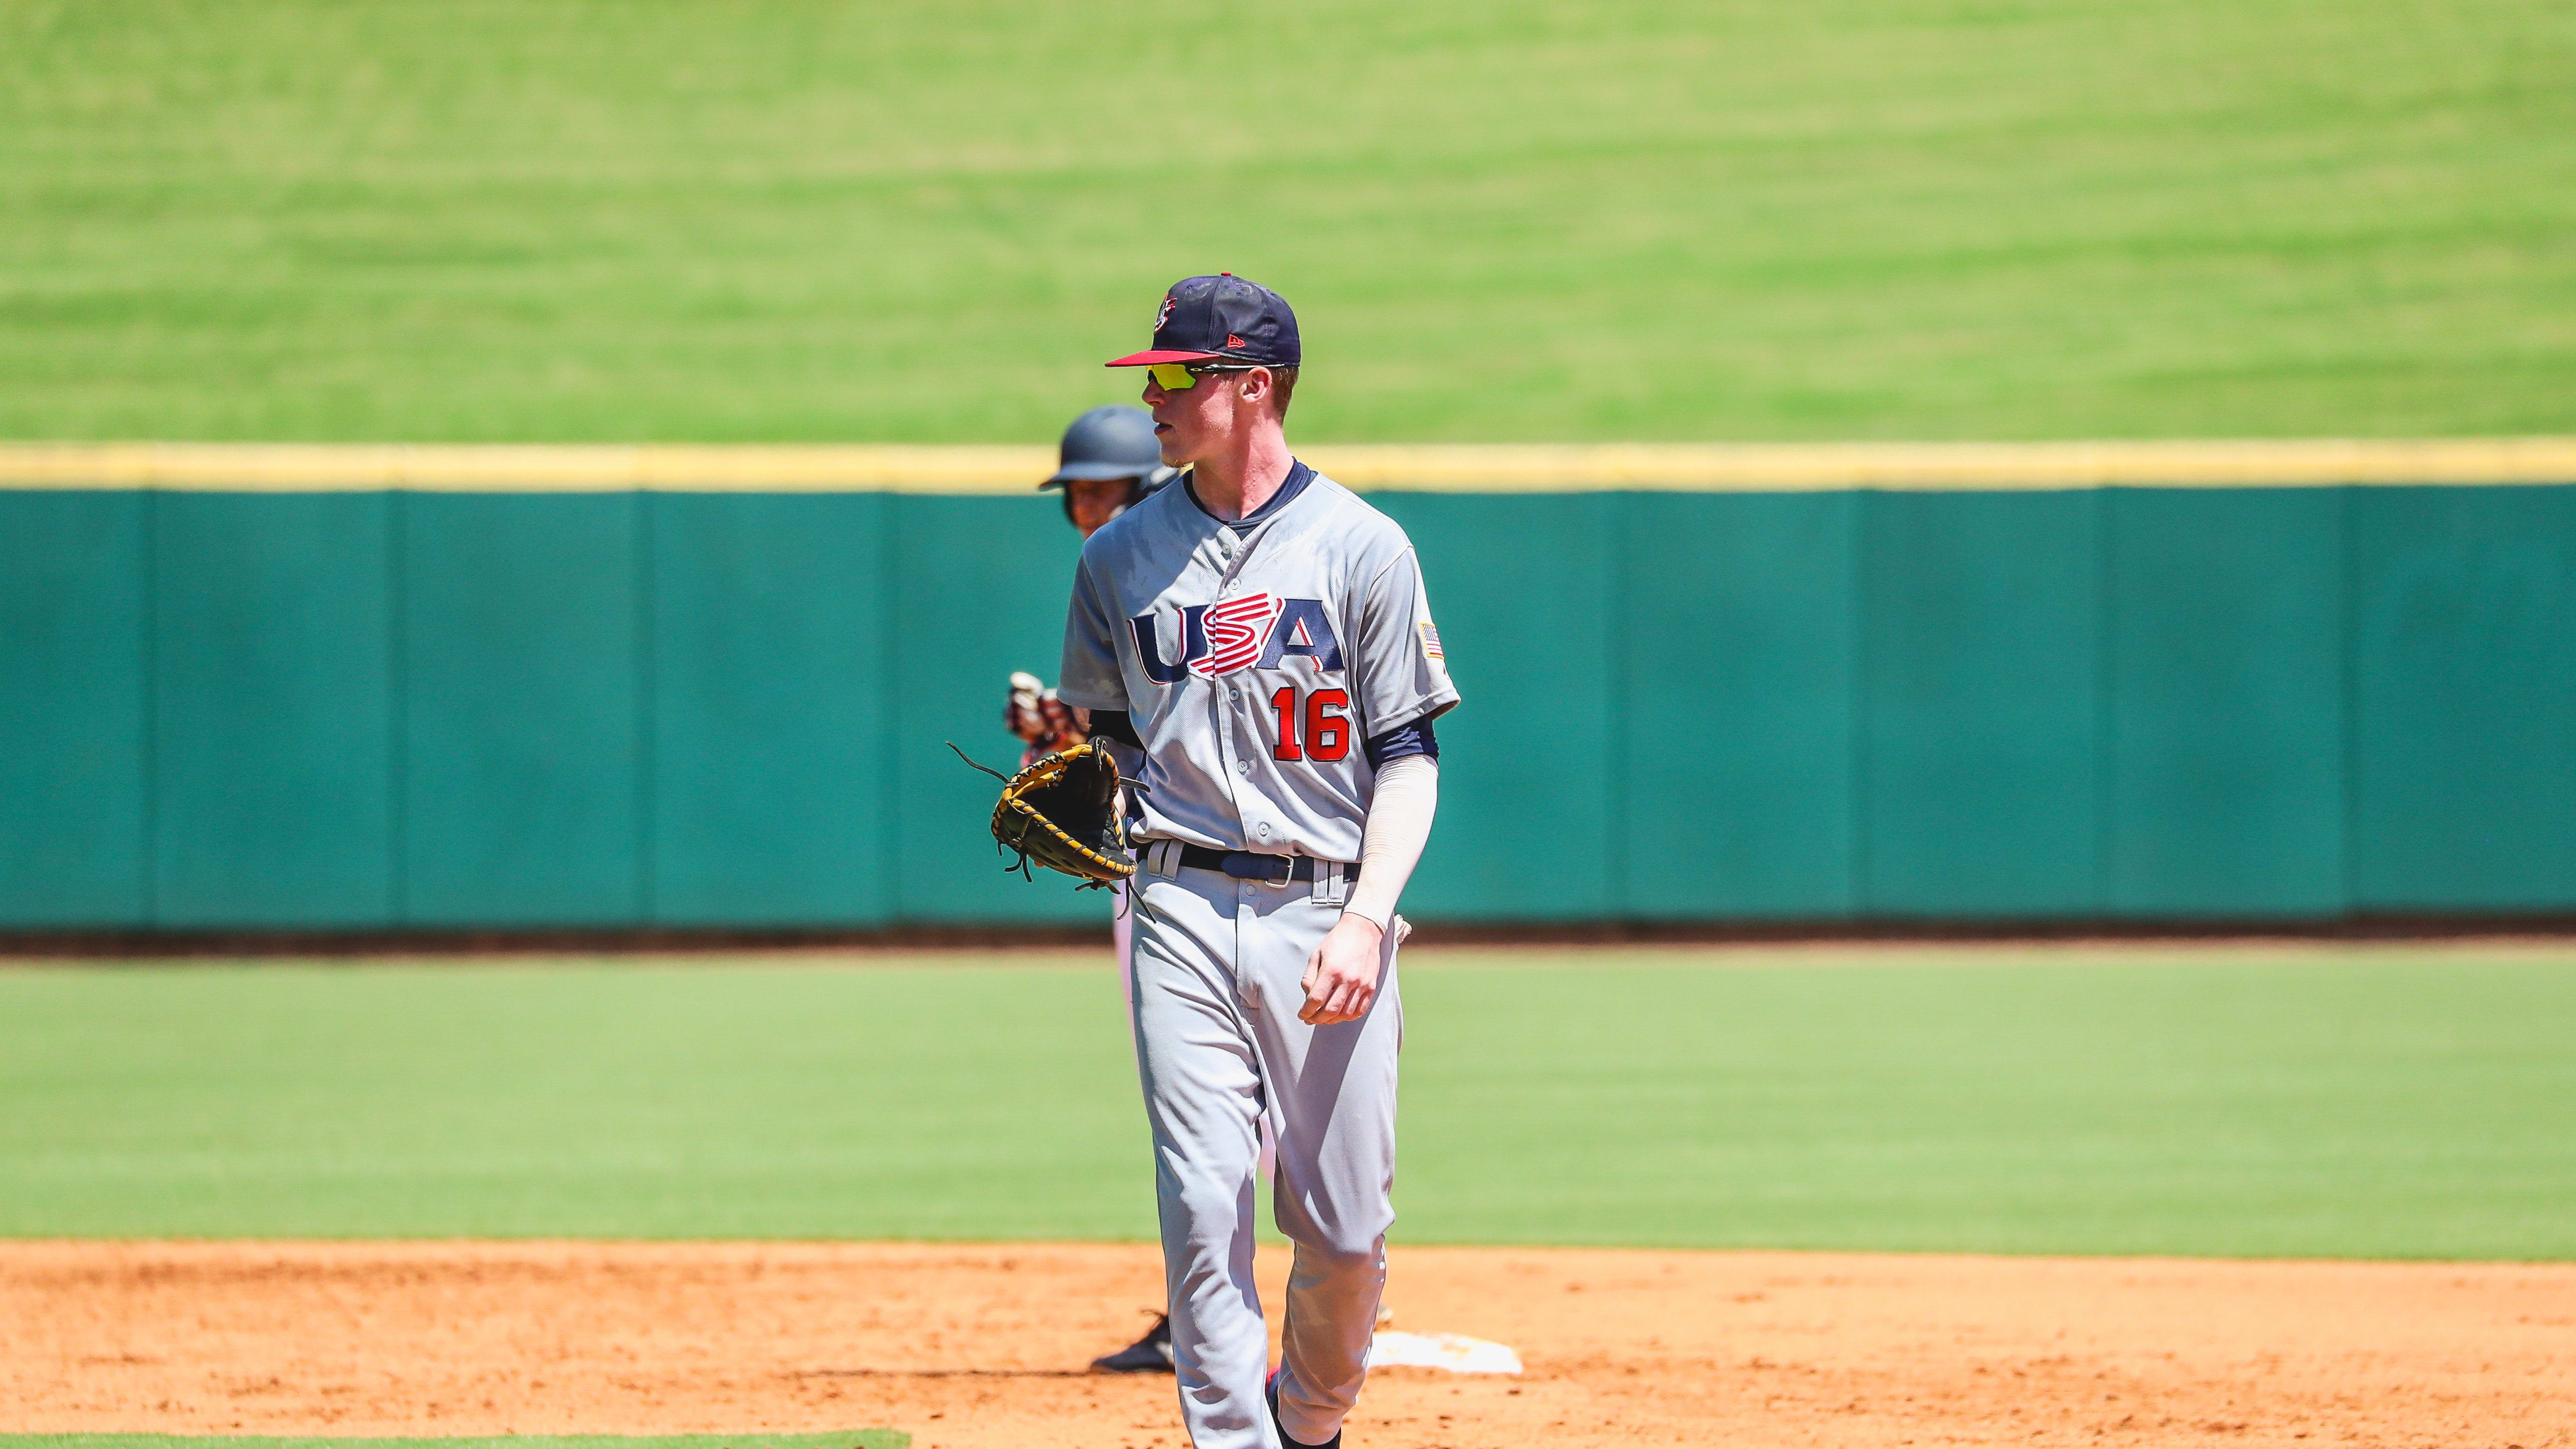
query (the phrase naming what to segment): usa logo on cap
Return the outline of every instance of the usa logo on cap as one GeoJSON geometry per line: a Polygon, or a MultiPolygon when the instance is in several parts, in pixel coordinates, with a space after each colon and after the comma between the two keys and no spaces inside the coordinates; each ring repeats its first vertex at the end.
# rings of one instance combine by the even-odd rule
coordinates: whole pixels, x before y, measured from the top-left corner
{"type": "Polygon", "coordinates": [[[1287,368],[1301,365],[1302,350],[1294,313],[1279,294],[1246,279],[1222,273],[1187,278],[1167,289],[1160,306],[1149,349],[1110,360],[1110,367],[1148,366],[1220,359],[1230,364],[1287,368]]]}

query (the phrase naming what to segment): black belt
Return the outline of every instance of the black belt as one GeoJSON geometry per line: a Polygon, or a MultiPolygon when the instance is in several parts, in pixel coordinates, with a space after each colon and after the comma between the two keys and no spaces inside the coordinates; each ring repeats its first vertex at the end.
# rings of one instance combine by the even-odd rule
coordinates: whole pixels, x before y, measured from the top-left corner
{"type": "MultiPolygon", "coordinates": [[[[1180,849],[1181,866],[1219,871],[1231,877],[1279,884],[1314,881],[1320,863],[1314,857],[1274,855],[1244,851],[1230,852],[1186,844],[1180,849]]],[[[1344,880],[1351,881],[1358,879],[1360,867],[1356,862],[1343,867],[1344,880]]]]}

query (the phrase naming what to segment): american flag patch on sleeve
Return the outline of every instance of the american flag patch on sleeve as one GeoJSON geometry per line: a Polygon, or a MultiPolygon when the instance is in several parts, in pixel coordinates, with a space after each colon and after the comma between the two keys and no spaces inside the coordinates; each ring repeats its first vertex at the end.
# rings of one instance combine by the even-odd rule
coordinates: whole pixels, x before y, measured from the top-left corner
{"type": "Polygon", "coordinates": [[[1432,659],[1445,659],[1439,633],[1432,621],[1424,620],[1418,624],[1426,654],[1432,659]]]}

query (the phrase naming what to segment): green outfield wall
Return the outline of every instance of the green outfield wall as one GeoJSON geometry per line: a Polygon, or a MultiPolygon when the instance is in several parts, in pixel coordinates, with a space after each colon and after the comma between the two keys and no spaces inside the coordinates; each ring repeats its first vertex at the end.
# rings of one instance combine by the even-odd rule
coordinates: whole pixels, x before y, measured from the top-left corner
{"type": "MultiPolygon", "coordinates": [[[[2359,914],[2576,912],[2576,483],[2243,486],[1636,487],[1377,491],[1417,542],[1465,705],[1443,722],[1442,818],[1406,909],[1425,919],[1697,921],[2327,919],[2359,914]]],[[[0,487],[0,928],[821,927],[1094,921],[1102,898],[1004,875],[982,828],[992,789],[941,746],[1006,757],[998,710],[1009,670],[1053,672],[1075,542],[1051,499],[1016,491],[832,487],[118,486],[0,487]]]]}

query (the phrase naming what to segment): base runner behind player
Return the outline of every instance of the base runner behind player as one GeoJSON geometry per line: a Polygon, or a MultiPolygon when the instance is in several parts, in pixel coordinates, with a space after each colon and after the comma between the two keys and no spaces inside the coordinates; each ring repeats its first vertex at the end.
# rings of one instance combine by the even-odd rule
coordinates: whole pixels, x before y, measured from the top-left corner
{"type": "Polygon", "coordinates": [[[1293,312],[1269,289],[1226,275],[1187,278],[1164,296],[1151,347],[1109,365],[1142,367],[1163,461],[1191,470],[1101,529],[1085,544],[1069,611],[1060,687],[1065,702],[1090,710],[1093,733],[1135,744],[1144,754],[1132,949],[1133,1019],[1153,1147],[1174,1356],[1184,1420],[1196,1449],[1334,1445],[1358,1394],[1384,1283],[1401,1025],[1395,904],[1428,836],[1438,789],[1433,719],[1457,704],[1409,540],[1394,522],[1289,454],[1283,425],[1302,355],[1293,312]],[[1283,1321],[1284,1359],[1272,1373],[1252,1272],[1259,1127],[1276,1136],[1275,1219],[1295,1247],[1283,1321]]]}
{"type": "MultiPolygon", "coordinates": [[[[1042,491],[1061,490],[1065,516],[1084,539],[1168,481],[1176,471],[1162,462],[1151,416],[1137,406],[1109,405],[1089,410],[1070,423],[1060,442],[1060,469],[1037,487],[1042,491]]],[[[1091,729],[1086,713],[1065,704],[1033,674],[1013,673],[1004,716],[1005,727],[1024,742],[1023,768],[1045,755],[1085,742],[1091,729]]],[[[1112,1373],[1169,1372],[1173,1366],[1168,1315],[1157,1315],[1151,1327],[1132,1344],[1093,1360],[1093,1371],[1112,1373]]],[[[1131,917],[1126,885],[1113,886],[1112,941],[1123,992],[1127,988],[1131,917]]],[[[1134,775],[1141,763],[1131,749],[1112,741],[1106,743],[1123,773],[1134,775]]]]}

